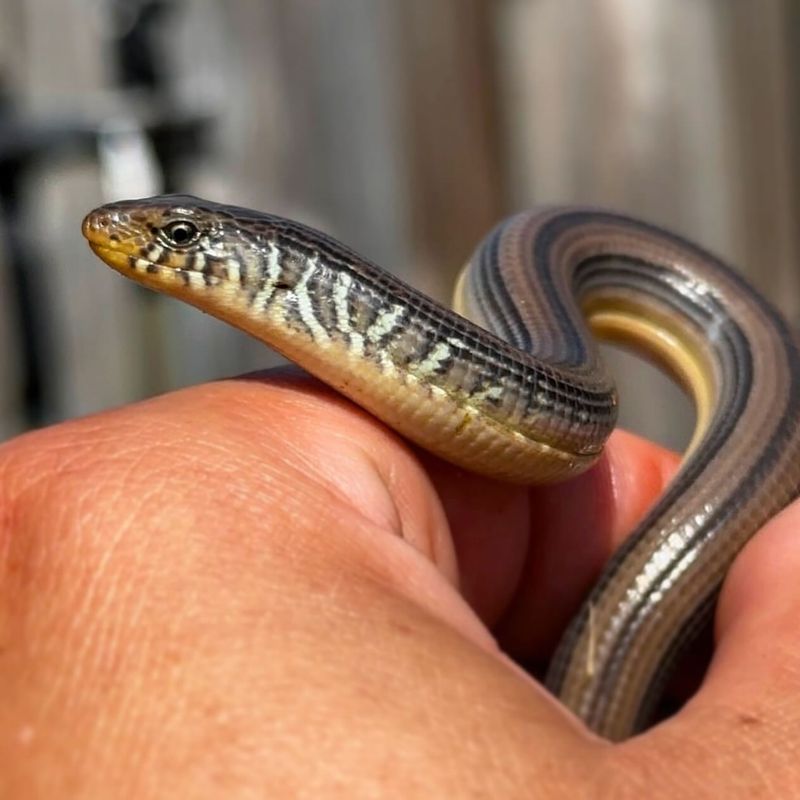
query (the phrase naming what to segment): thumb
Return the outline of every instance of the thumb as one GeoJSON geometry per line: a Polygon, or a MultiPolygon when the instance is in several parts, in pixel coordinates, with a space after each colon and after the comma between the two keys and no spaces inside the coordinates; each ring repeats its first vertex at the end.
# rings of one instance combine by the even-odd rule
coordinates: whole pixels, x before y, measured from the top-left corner
{"type": "Polygon", "coordinates": [[[651,735],[640,737],[653,745],[660,740],[657,750],[667,759],[689,751],[714,755],[713,759],[705,759],[706,779],[713,786],[715,780],[734,775],[741,786],[781,785],[782,796],[797,796],[800,783],[787,793],[787,785],[799,779],[796,766],[800,729],[800,577],[800,502],[795,502],[765,527],[747,546],[735,563],[724,586],[717,613],[716,626],[717,645],[711,665],[700,690],[675,717],[652,730],[651,735]]]}

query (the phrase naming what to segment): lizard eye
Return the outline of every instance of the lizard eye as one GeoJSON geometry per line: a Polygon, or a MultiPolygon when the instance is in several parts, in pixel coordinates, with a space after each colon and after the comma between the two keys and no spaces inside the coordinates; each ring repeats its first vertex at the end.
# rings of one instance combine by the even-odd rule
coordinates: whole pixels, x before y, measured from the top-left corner
{"type": "Polygon", "coordinates": [[[160,234],[167,244],[176,247],[187,247],[195,242],[200,237],[200,230],[194,223],[184,220],[177,220],[169,223],[160,229],[160,234]]]}

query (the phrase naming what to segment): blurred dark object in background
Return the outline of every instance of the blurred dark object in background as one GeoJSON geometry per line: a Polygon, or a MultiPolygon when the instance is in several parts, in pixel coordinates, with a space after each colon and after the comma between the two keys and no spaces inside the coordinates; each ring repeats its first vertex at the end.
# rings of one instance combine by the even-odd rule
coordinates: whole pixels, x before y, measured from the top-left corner
{"type": "Polygon", "coordinates": [[[110,57],[115,63],[117,84],[122,87],[141,87],[158,94],[163,90],[170,77],[165,67],[165,61],[159,51],[157,33],[159,28],[170,24],[170,15],[176,11],[179,4],[173,0],[110,0],[108,13],[111,23],[110,27],[112,50],[110,57]]]}
{"type": "Polygon", "coordinates": [[[33,120],[16,107],[13,96],[0,77],[0,236],[4,250],[3,261],[6,265],[5,305],[16,326],[19,409],[20,421],[27,426],[37,426],[46,421],[48,408],[46,366],[48,356],[52,351],[51,340],[52,336],[50,298],[37,267],[41,256],[29,231],[30,199],[26,192],[33,172],[55,158],[74,158],[90,154],[94,143],[95,131],[76,120],[33,120]]]}
{"type": "MultiPolygon", "coordinates": [[[[123,403],[167,389],[275,363],[265,347],[190,309],[143,292],[104,269],[87,251],[78,231],[82,214],[102,201],[165,191],[185,191],[291,216],[325,229],[444,301],[455,275],[479,238],[504,213],[540,203],[590,203],[632,212],[685,234],[736,263],[795,320],[800,319],[797,35],[800,12],[790,0],[742,3],[660,0],[438,0],[267,0],[0,0],[0,72],[13,105],[0,105],[0,213],[0,438],[27,427],[123,403]]],[[[615,355],[622,386],[623,422],[676,447],[687,441],[693,418],[687,401],[651,371],[615,355]]]]}
{"type": "Polygon", "coordinates": [[[122,110],[126,125],[113,124],[113,111],[89,98],[72,109],[48,113],[29,111],[0,77],[0,225],[6,270],[4,301],[16,330],[17,409],[19,426],[34,427],[61,417],[48,366],[58,359],[57,332],[59,298],[50,291],[41,268],[42,258],[31,230],[36,213],[35,184],[51,171],[55,162],[100,163],[112,174],[120,168],[113,160],[131,159],[131,149],[117,146],[120,130],[126,138],[137,137],[148,146],[134,149],[140,163],[144,152],[152,163],[133,165],[148,169],[154,176],[149,192],[174,191],[182,183],[181,166],[200,155],[209,123],[207,115],[188,112],[172,101],[171,79],[161,48],[164,39],[157,34],[168,17],[179,12],[180,2],[159,0],[103,0],[109,22],[105,43],[112,75],[113,106],[122,110]]]}

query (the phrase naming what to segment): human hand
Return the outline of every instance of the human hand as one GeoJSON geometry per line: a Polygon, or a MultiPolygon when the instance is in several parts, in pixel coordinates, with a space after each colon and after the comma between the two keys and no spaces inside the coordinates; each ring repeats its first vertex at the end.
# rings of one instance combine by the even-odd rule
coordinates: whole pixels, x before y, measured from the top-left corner
{"type": "Polygon", "coordinates": [[[413,451],[381,424],[310,379],[286,376],[209,384],[30,434],[0,448],[0,686],[0,796],[139,797],[572,797],[579,796],[716,797],[792,796],[799,791],[800,639],[795,633],[800,603],[800,547],[794,542],[800,507],[792,505],[749,544],[726,581],[717,618],[717,649],[702,688],[676,716],[627,743],[612,746],[593,737],[511,660],[542,662],[605,559],[661,489],[676,465],[675,457],[627,434],[615,434],[599,467],[564,486],[527,490],[481,480],[413,451]]]}

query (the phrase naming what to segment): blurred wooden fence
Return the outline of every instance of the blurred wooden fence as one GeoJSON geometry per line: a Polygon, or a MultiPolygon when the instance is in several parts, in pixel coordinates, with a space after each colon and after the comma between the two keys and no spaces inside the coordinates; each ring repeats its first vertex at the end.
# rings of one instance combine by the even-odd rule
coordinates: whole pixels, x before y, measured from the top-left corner
{"type": "MultiPolygon", "coordinates": [[[[176,4],[164,34],[173,102],[201,111],[213,120],[213,146],[185,170],[183,190],[287,214],[323,227],[443,300],[454,275],[486,229],[505,212],[538,203],[573,202],[602,204],[634,212],[693,237],[737,263],[797,322],[800,317],[796,37],[798,14],[790,0],[496,0],[272,0],[267,2],[196,0],[176,4]]],[[[31,212],[24,231],[41,255],[36,267],[45,313],[44,419],[52,422],[171,388],[271,364],[265,348],[188,308],[144,294],[107,271],[87,252],[78,232],[82,212],[105,199],[108,165],[87,155],[40,165],[25,190],[31,212]]],[[[28,114],[41,116],[68,109],[111,129],[136,122],[135,112],[106,92],[112,79],[98,2],[86,0],[0,0],[0,76],[28,114]]],[[[655,377],[624,360],[622,364],[624,421],[677,446],[685,440],[691,416],[687,407],[655,377]]],[[[7,288],[8,271],[0,254],[0,437],[24,428],[18,314],[7,288]]],[[[113,192],[126,194],[125,183],[116,182],[113,192]]]]}

